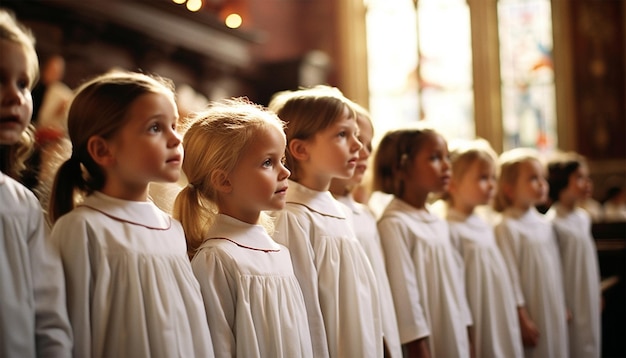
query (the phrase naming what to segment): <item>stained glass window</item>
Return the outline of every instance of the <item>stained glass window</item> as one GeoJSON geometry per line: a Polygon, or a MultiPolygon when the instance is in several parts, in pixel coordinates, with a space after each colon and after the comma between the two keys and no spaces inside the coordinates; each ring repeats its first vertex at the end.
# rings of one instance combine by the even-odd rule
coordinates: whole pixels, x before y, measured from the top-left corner
{"type": "Polygon", "coordinates": [[[557,143],[554,74],[552,51],[551,5],[549,0],[498,0],[498,19],[500,39],[502,108],[504,137],[503,148],[508,149],[521,146],[548,149],[555,148],[557,143]]]}

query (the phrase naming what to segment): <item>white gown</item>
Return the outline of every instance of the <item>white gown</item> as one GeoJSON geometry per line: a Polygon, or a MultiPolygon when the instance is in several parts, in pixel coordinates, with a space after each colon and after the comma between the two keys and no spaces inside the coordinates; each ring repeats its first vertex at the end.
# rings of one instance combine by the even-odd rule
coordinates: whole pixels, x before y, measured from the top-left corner
{"type": "Polygon", "coordinates": [[[569,345],[571,357],[601,357],[601,346],[600,277],[597,253],[591,233],[591,222],[590,217],[583,209],[578,208],[568,213],[557,203],[550,208],[547,215],[554,225],[562,263],[566,303],[571,315],[571,320],[568,325],[569,331],[569,345]]]}
{"type": "Polygon", "coordinates": [[[386,271],[386,266],[376,222],[373,214],[368,207],[355,201],[351,195],[338,197],[337,200],[344,204],[352,210],[356,237],[361,243],[369,260],[377,280],[381,310],[381,316],[384,338],[392,358],[401,358],[403,354],[399,336],[397,319],[392,295],[388,277],[386,271]]]}
{"type": "Polygon", "coordinates": [[[393,292],[402,343],[407,343],[430,335],[429,340],[430,353],[434,357],[470,357],[468,327],[471,323],[471,315],[465,298],[460,259],[450,244],[448,225],[445,220],[425,210],[420,210],[395,197],[384,211],[378,223],[390,284],[393,292]]]}
{"type": "Polygon", "coordinates": [[[72,346],[72,334],[65,305],[65,286],[61,263],[57,253],[48,245],[44,234],[45,228],[43,214],[39,202],[32,192],[16,181],[0,172],[0,357],[70,357],[72,346]]]}
{"type": "Polygon", "coordinates": [[[476,357],[488,358],[507,357],[514,358],[523,356],[523,349],[515,296],[507,271],[507,267],[496,243],[493,227],[476,214],[465,216],[455,210],[450,208],[446,214],[450,229],[451,241],[464,260],[466,293],[474,325],[474,346],[476,357]]]}
{"type": "Polygon", "coordinates": [[[274,236],[275,240],[289,248],[294,266],[294,270],[304,294],[312,336],[315,357],[383,357],[383,335],[380,317],[377,284],[369,261],[361,245],[355,236],[347,208],[332,197],[331,193],[312,190],[290,180],[285,209],[275,213],[277,221],[274,236]],[[328,345],[322,346],[325,341],[328,345]]]}
{"type": "Polygon", "coordinates": [[[133,202],[110,197],[96,191],[80,205],[57,221],[52,230],[51,239],[61,254],[67,285],[68,311],[74,334],[74,357],[213,357],[213,350],[199,284],[193,274],[186,251],[186,244],[181,224],[160,210],[151,202],[133,202]]]}
{"type": "Polygon", "coordinates": [[[303,295],[294,273],[289,252],[285,247],[273,241],[262,226],[248,224],[226,215],[218,215],[207,235],[207,239],[199,248],[192,260],[192,268],[200,284],[212,337],[216,357],[243,357],[247,358],[262,357],[313,357],[310,335],[303,295]]]}
{"type": "Polygon", "coordinates": [[[525,356],[538,358],[555,357],[568,357],[568,343],[566,319],[566,310],[559,254],[552,225],[547,218],[532,207],[524,213],[514,209],[508,209],[504,211],[501,222],[496,226],[495,233],[497,243],[505,260],[516,297],[517,305],[525,307],[540,333],[537,346],[533,348],[524,347],[525,356]]]}

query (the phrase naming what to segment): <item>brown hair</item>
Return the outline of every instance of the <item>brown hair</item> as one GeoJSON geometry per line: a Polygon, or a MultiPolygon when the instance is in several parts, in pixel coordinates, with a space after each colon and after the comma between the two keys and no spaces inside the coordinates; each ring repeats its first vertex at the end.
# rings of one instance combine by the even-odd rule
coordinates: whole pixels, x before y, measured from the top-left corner
{"type": "Polygon", "coordinates": [[[291,179],[295,181],[299,180],[298,163],[289,151],[289,143],[294,139],[306,140],[311,138],[317,133],[327,128],[340,118],[346,108],[350,110],[352,119],[356,117],[349,100],[345,98],[339,89],[323,85],[319,85],[311,88],[294,91],[285,91],[275,94],[269,104],[269,108],[277,113],[280,118],[288,124],[285,131],[287,139],[286,166],[292,172],[291,179]]]}
{"type": "Polygon", "coordinates": [[[549,197],[552,202],[555,202],[559,200],[559,196],[562,191],[568,187],[569,183],[569,179],[572,174],[581,167],[586,167],[586,159],[577,153],[573,152],[569,152],[565,153],[556,153],[548,162],[547,168],[548,172],[549,193],[549,197]]]}
{"type": "Polygon", "coordinates": [[[95,77],[81,86],[71,104],[68,115],[68,132],[72,145],[72,156],[61,165],[55,177],[50,200],[50,217],[52,224],[60,217],[74,208],[76,199],[75,193],[89,194],[103,187],[106,180],[103,170],[97,165],[88,152],[87,147],[88,140],[93,136],[99,136],[106,139],[114,136],[129,120],[127,112],[138,97],[150,93],[158,93],[170,96],[174,101],[174,94],[173,85],[169,80],[156,76],[139,73],[122,71],[114,71],[95,77]]]}
{"type": "Polygon", "coordinates": [[[374,160],[374,169],[373,190],[381,191],[388,194],[392,194],[397,197],[401,197],[404,192],[404,183],[398,174],[408,169],[407,163],[411,163],[427,139],[441,135],[433,129],[425,127],[418,128],[410,128],[394,130],[385,134],[378,146],[374,160]]]}

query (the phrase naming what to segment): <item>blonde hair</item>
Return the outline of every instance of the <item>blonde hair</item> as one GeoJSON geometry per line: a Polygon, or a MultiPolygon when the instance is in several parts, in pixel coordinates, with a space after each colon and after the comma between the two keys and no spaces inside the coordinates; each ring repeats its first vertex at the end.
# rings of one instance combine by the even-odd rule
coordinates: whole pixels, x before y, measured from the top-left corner
{"type": "Polygon", "coordinates": [[[505,190],[506,186],[514,186],[519,176],[521,164],[528,163],[534,161],[541,164],[542,162],[538,152],[531,148],[515,148],[502,153],[498,159],[497,178],[497,187],[493,205],[494,210],[501,212],[513,205],[513,199],[506,194],[505,190]]]}
{"type": "Polygon", "coordinates": [[[102,169],[92,158],[87,149],[88,139],[96,135],[106,139],[113,137],[130,119],[127,114],[131,106],[140,96],[151,93],[163,94],[175,100],[173,85],[171,81],[154,75],[122,71],[115,71],[100,75],[83,84],[78,90],[71,104],[68,115],[68,132],[72,145],[71,157],[60,166],[54,180],[50,201],[50,217],[52,224],[60,217],[74,208],[77,199],[76,194],[89,194],[102,188],[105,184],[106,178],[102,169]]]}
{"type": "Polygon", "coordinates": [[[404,172],[409,169],[408,164],[411,163],[417,154],[422,148],[427,139],[442,135],[431,128],[422,126],[417,128],[407,128],[391,131],[385,134],[378,146],[374,160],[374,167],[373,190],[377,190],[388,194],[392,194],[397,197],[401,197],[404,193],[404,182],[399,174],[404,172]]]}
{"type": "MultiPolygon", "coordinates": [[[[181,222],[186,235],[188,251],[190,258],[206,238],[206,233],[213,223],[218,212],[218,192],[212,182],[213,173],[219,170],[229,173],[236,167],[241,155],[254,137],[261,131],[273,126],[280,131],[284,131],[284,124],[276,114],[261,106],[253,103],[244,98],[234,98],[213,102],[206,110],[190,115],[189,126],[183,138],[183,145],[185,152],[182,169],[190,184],[180,191],[174,202],[173,216],[181,222]]],[[[260,223],[270,234],[273,230],[273,223],[267,214],[262,213],[260,223]]]]}
{"type": "MultiPolygon", "coordinates": [[[[450,157],[452,173],[452,178],[457,181],[461,180],[467,172],[470,167],[476,162],[488,164],[496,168],[497,155],[489,143],[489,142],[481,138],[469,141],[461,140],[452,141],[450,145],[450,157]]],[[[449,193],[445,193],[443,199],[449,202],[453,200],[449,193]]]]}
{"type": "MultiPolygon", "coordinates": [[[[37,81],[39,74],[39,70],[38,57],[35,48],[35,38],[30,30],[17,21],[13,13],[5,9],[0,9],[0,40],[4,40],[19,45],[24,52],[27,61],[28,89],[31,90],[37,81]]],[[[22,133],[19,141],[11,145],[4,145],[0,146],[0,171],[17,180],[20,180],[22,172],[26,169],[26,161],[32,153],[34,144],[34,128],[31,123],[22,133]]]]}
{"type": "Polygon", "coordinates": [[[286,165],[291,172],[291,180],[299,181],[299,164],[291,154],[289,150],[289,143],[294,139],[307,140],[328,127],[338,120],[347,108],[350,112],[350,118],[357,119],[350,101],[336,88],[323,85],[319,85],[312,88],[279,92],[272,97],[269,108],[277,113],[280,118],[288,124],[285,131],[287,140],[286,165]]]}

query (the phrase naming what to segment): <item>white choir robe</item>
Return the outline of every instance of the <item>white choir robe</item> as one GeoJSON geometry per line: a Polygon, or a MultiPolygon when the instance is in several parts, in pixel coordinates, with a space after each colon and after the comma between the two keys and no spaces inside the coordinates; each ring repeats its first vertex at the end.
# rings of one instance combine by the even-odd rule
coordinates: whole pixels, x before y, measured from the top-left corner
{"type": "Polygon", "coordinates": [[[74,336],[73,356],[78,357],[213,357],[213,350],[199,284],[192,271],[186,249],[186,244],[182,225],[148,201],[144,202],[127,201],[111,197],[95,191],[73,210],[60,218],[52,228],[51,240],[61,254],[67,285],[68,310],[74,336]]]}
{"type": "Polygon", "coordinates": [[[572,318],[568,324],[570,356],[578,358],[589,357],[601,357],[601,346],[600,277],[597,253],[591,233],[591,218],[584,209],[578,208],[569,213],[556,202],[547,213],[548,218],[552,220],[555,230],[561,258],[566,302],[572,318]]]}
{"type": "Polygon", "coordinates": [[[216,357],[243,357],[247,358],[276,357],[289,358],[293,357],[312,358],[313,354],[305,304],[299,284],[295,276],[289,252],[285,247],[274,242],[262,226],[249,224],[228,216],[220,214],[216,218],[208,232],[205,240],[193,257],[191,264],[194,272],[200,284],[214,347],[216,357]]]}
{"type": "Polygon", "coordinates": [[[384,338],[392,358],[401,358],[403,355],[399,335],[397,319],[391,290],[386,270],[386,266],[376,222],[374,215],[366,205],[356,202],[351,195],[337,197],[337,200],[344,204],[352,211],[353,215],[354,228],[357,238],[362,245],[369,259],[377,279],[381,309],[381,316],[384,338]]]}
{"type": "Polygon", "coordinates": [[[46,240],[44,218],[40,203],[33,193],[21,184],[0,172],[0,333],[0,357],[71,357],[72,333],[65,303],[65,286],[61,262],[58,254],[46,240]]]}
{"type": "Polygon", "coordinates": [[[474,329],[474,346],[476,357],[488,358],[507,357],[514,358],[523,356],[523,349],[515,296],[507,271],[507,267],[496,243],[493,227],[476,214],[466,216],[449,207],[447,214],[447,218],[450,229],[451,242],[460,254],[464,261],[466,294],[472,317],[474,329]]]}
{"type": "Polygon", "coordinates": [[[525,356],[538,358],[553,357],[565,357],[569,356],[568,347],[566,306],[564,295],[560,259],[553,227],[546,217],[535,209],[531,208],[524,212],[511,208],[503,211],[502,220],[495,228],[496,240],[506,263],[518,306],[525,306],[530,318],[535,324],[539,332],[538,344],[534,347],[524,347],[525,356]]]}
{"type": "Polygon", "coordinates": [[[315,357],[383,357],[383,335],[379,307],[377,283],[369,261],[361,245],[354,235],[349,209],[332,197],[331,193],[312,190],[290,179],[285,210],[275,212],[276,220],[275,240],[288,247],[291,254],[295,272],[304,295],[313,339],[315,357]],[[323,338],[327,341],[326,347],[320,347],[323,338]]]}
{"type": "Polygon", "coordinates": [[[378,223],[378,227],[386,262],[389,280],[394,298],[402,344],[429,336],[430,353],[434,357],[469,357],[470,352],[468,333],[468,328],[471,324],[471,316],[465,295],[460,258],[451,246],[447,221],[428,211],[418,209],[395,197],[384,211],[378,223]]]}

